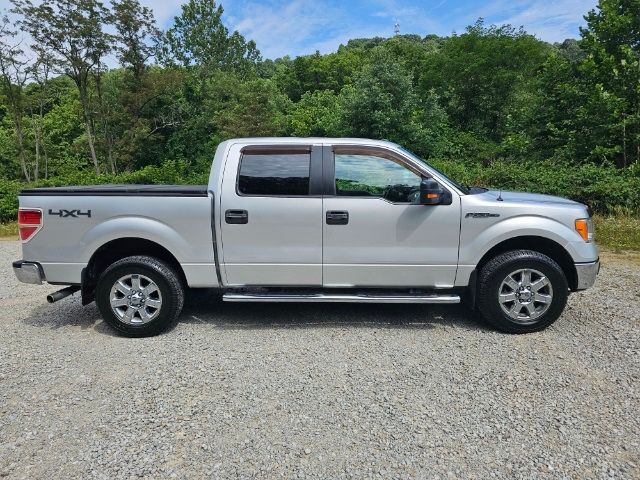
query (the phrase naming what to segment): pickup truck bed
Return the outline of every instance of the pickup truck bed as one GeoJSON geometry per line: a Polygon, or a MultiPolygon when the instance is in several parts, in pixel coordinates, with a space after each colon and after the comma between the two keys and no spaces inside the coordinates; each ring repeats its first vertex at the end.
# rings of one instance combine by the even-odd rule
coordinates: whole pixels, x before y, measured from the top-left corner
{"type": "Polygon", "coordinates": [[[49,187],[29,189],[24,189],[20,192],[20,196],[162,196],[174,196],[203,197],[207,197],[207,185],[92,185],[88,186],[54,187],[49,187]]]}

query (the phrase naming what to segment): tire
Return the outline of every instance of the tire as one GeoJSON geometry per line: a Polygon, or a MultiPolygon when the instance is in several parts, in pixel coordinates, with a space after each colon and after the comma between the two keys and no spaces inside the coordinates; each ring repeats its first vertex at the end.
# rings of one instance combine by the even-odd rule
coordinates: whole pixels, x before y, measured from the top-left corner
{"type": "Polygon", "coordinates": [[[568,296],[568,282],[562,269],[553,259],[539,252],[528,250],[516,250],[503,253],[492,259],[482,267],[478,279],[478,308],[484,319],[490,324],[503,332],[519,334],[543,330],[557,320],[564,310],[568,296]]]}
{"type": "Polygon", "coordinates": [[[104,320],[114,329],[128,337],[141,337],[157,335],[174,326],[182,310],[184,302],[184,288],[176,272],[164,262],[155,258],[144,256],[131,256],[120,260],[109,266],[99,277],[96,290],[96,303],[104,320]]]}

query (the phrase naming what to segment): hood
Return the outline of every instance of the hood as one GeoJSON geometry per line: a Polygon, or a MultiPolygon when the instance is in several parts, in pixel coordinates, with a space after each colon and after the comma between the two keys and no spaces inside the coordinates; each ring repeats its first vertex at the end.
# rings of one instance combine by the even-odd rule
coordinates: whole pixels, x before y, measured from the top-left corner
{"type": "Polygon", "coordinates": [[[503,202],[516,203],[534,203],[538,204],[540,203],[555,204],[579,206],[583,204],[565,198],[549,195],[532,193],[504,191],[500,192],[499,190],[488,190],[482,194],[485,198],[489,198],[496,201],[501,195],[503,202]]]}

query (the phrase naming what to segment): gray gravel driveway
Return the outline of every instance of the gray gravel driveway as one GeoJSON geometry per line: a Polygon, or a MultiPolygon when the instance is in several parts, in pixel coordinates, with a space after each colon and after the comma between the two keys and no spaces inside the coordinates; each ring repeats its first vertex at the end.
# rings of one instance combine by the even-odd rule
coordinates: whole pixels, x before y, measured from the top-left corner
{"type": "Polygon", "coordinates": [[[151,339],[118,338],[101,320],[94,304],[83,309],[77,296],[49,306],[44,298],[54,287],[20,285],[13,277],[9,262],[20,257],[18,242],[2,241],[0,251],[0,476],[19,479],[82,478],[482,478],[640,478],[640,261],[635,257],[608,254],[596,286],[590,291],[572,295],[562,319],[544,332],[515,337],[495,332],[462,307],[279,304],[223,304],[212,292],[190,292],[181,322],[173,331],[151,339]]]}

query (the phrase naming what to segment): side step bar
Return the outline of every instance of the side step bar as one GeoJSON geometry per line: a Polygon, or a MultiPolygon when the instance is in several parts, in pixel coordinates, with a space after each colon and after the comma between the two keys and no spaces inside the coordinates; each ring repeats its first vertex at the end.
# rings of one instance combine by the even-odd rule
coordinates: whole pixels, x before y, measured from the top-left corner
{"type": "Polygon", "coordinates": [[[439,295],[435,294],[427,295],[376,295],[354,294],[306,294],[262,293],[225,293],[222,298],[225,302],[316,302],[323,303],[340,302],[363,303],[413,303],[436,304],[455,304],[460,303],[460,295],[439,295]]]}

